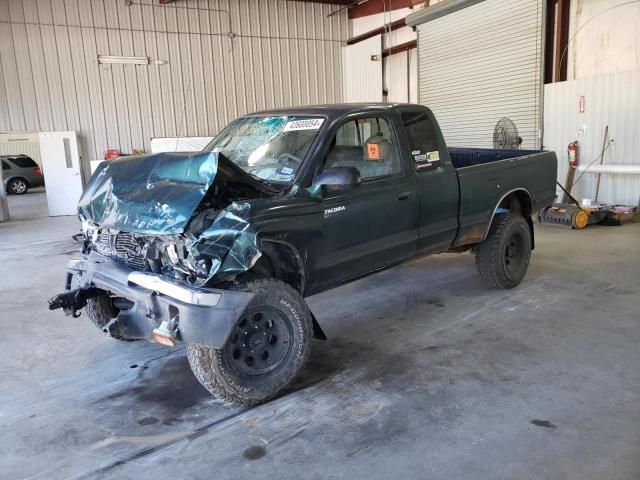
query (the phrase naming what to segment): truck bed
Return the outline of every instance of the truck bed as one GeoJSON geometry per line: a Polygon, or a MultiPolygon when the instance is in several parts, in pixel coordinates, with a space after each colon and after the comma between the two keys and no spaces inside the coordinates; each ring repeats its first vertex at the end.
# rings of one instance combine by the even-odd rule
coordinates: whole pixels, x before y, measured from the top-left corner
{"type": "Polygon", "coordinates": [[[460,194],[459,219],[459,231],[453,246],[473,244],[483,239],[487,232],[496,209],[507,195],[512,192],[519,192],[527,202],[530,197],[530,208],[532,214],[553,202],[555,198],[556,167],[556,158],[553,152],[530,150],[506,150],[459,148],[451,148],[448,153],[458,176],[460,194]]]}
{"type": "Polygon", "coordinates": [[[536,154],[542,152],[539,150],[513,150],[491,149],[457,148],[450,148],[449,151],[451,162],[456,169],[489,163],[497,161],[536,154]]]}

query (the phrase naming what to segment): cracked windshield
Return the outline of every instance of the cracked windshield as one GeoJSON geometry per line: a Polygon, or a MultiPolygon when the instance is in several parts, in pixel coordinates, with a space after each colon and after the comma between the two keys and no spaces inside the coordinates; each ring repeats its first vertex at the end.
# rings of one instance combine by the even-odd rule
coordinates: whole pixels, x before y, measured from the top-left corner
{"type": "Polygon", "coordinates": [[[259,117],[245,117],[233,122],[224,129],[204,150],[221,153],[235,164],[251,175],[265,181],[290,183],[300,167],[309,148],[325,119],[315,117],[281,116],[259,117]]]}

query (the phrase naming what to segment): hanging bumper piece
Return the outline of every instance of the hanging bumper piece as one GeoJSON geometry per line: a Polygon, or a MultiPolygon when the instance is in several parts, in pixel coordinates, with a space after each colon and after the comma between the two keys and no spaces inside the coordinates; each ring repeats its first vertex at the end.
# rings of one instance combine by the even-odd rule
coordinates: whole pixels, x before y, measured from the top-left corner
{"type": "Polygon", "coordinates": [[[99,295],[109,295],[118,307],[116,316],[104,328],[105,333],[121,338],[129,339],[166,340],[159,343],[168,345],[179,341],[202,344],[218,348],[223,346],[231,330],[253,297],[253,293],[197,287],[156,274],[133,271],[113,260],[93,252],[85,260],[71,260],[68,266],[65,291],[49,300],[50,310],[61,308],[69,315],[78,316],[78,312],[85,306],[88,300],[99,295]],[[77,288],[71,290],[72,278],[77,288]]]}

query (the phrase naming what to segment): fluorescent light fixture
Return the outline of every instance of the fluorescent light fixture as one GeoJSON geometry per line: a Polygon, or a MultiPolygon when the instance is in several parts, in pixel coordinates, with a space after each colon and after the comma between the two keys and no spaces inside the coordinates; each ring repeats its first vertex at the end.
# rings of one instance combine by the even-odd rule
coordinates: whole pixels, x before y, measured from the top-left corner
{"type": "Polygon", "coordinates": [[[149,58],[145,56],[146,57],[120,56],[98,55],[98,64],[126,64],[149,65],[149,58]]]}

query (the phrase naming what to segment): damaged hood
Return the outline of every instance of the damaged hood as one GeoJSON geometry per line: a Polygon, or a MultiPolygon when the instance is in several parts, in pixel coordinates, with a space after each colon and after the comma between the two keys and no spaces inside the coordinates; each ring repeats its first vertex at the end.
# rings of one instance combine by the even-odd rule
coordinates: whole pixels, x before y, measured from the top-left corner
{"type": "Polygon", "coordinates": [[[216,179],[241,183],[258,191],[273,193],[268,186],[255,179],[217,152],[200,152],[196,153],[161,153],[148,155],[124,157],[116,160],[102,162],[92,176],[79,201],[78,208],[79,216],[103,227],[135,233],[155,235],[176,234],[184,233],[185,228],[216,179]]]}

